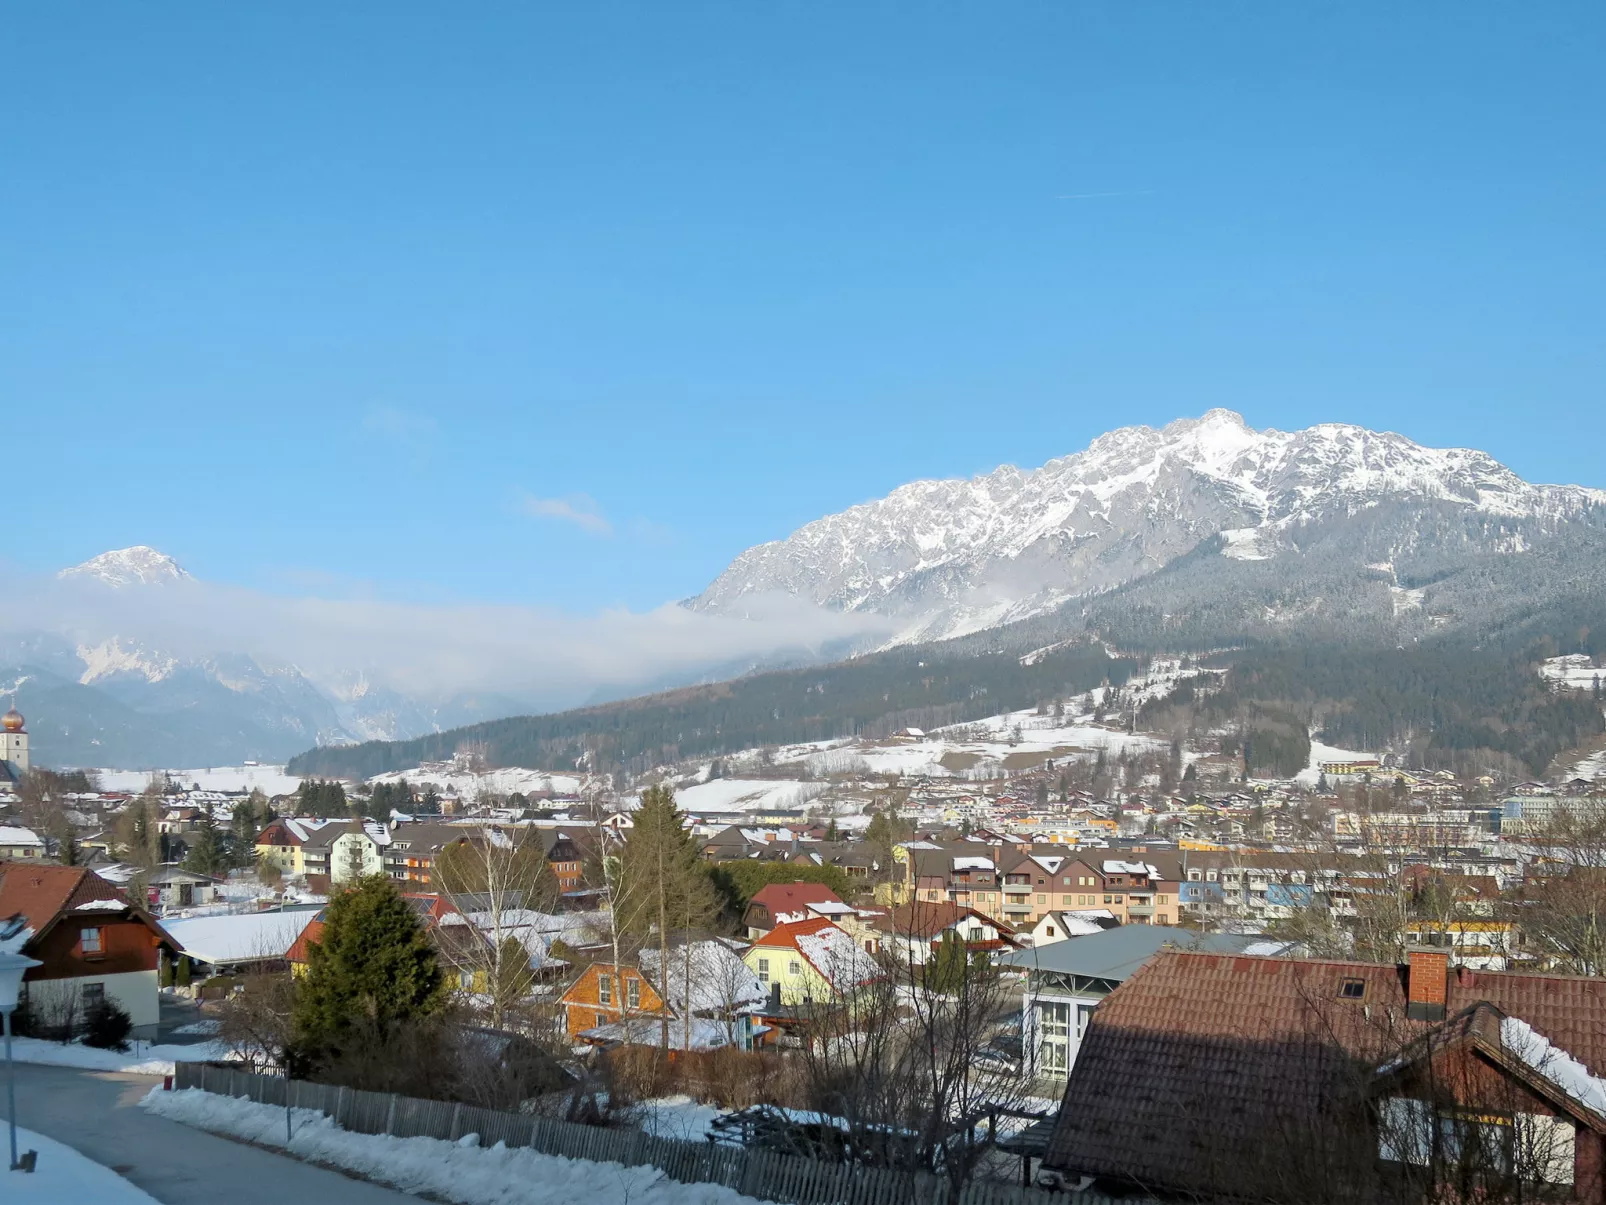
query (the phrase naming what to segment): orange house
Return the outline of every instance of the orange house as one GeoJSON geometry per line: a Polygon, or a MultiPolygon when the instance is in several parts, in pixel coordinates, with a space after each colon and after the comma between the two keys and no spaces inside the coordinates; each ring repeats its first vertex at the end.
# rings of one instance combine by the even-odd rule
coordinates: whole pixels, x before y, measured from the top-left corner
{"type": "Polygon", "coordinates": [[[633,1017],[661,1017],[665,1011],[664,1001],[652,984],[635,966],[622,964],[616,968],[610,963],[590,966],[560,998],[560,1003],[565,1009],[567,1034],[571,1041],[582,1041],[581,1035],[584,1031],[622,1020],[627,1012],[633,1017]]]}

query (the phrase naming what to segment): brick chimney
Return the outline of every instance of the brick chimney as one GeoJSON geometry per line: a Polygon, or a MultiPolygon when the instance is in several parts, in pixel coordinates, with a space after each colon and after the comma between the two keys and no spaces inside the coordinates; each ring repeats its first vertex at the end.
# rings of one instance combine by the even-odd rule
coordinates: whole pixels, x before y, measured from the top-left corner
{"type": "Polygon", "coordinates": [[[1429,948],[1410,948],[1407,953],[1407,1002],[1406,1015],[1409,1020],[1441,1021],[1446,1015],[1449,957],[1447,950],[1429,948]]]}

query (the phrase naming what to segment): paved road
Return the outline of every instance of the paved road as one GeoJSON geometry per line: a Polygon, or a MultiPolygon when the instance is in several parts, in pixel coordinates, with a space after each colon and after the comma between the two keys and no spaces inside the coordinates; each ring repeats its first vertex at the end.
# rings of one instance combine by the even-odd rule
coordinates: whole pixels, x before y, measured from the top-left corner
{"type": "MultiPolygon", "coordinates": [[[[18,1124],[74,1147],[89,1158],[115,1170],[166,1205],[286,1205],[420,1205],[417,1198],[156,1117],[137,1107],[137,1102],[159,1079],[155,1077],[81,1071],[69,1068],[17,1064],[18,1124]]],[[[3,1074],[0,1070],[0,1119],[3,1123],[3,1074]]]]}

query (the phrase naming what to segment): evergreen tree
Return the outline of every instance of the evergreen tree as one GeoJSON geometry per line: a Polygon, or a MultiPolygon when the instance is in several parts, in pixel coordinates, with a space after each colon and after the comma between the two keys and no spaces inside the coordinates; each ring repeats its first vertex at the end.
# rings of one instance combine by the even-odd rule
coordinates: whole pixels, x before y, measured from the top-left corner
{"type": "Polygon", "coordinates": [[[324,914],[324,930],[320,941],[308,947],[308,970],[296,994],[293,1023],[299,1057],[315,1062],[339,1053],[361,1022],[363,1040],[383,1040],[403,1025],[435,1015],[445,1005],[449,989],[433,948],[418,919],[394,883],[381,874],[362,878],[332,898],[324,914]]]}
{"type": "Polygon", "coordinates": [[[217,875],[227,870],[230,859],[209,807],[203,807],[202,812],[183,863],[184,868],[200,874],[217,875]]]}
{"type": "Polygon", "coordinates": [[[936,953],[931,962],[927,974],[927,984],[935,993],[952,994],[961,990],[968,968],[968,953],[964,944],[951,928],[944,931],[936,953]]]}

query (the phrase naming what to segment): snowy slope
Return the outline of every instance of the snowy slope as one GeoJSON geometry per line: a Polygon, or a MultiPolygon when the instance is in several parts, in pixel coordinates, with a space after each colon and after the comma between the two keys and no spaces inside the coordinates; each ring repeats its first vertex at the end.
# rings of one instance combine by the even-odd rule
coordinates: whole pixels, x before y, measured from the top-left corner
{"type": "Polygon", "coordinates": [[[140,585],[159,585],[177,581],[190,580],[190,575],[171,557],[147,546],[140,545],[106,552],[78,565],[61,571],[58,576],[64,579],[79,577],[95,579],[117,588],[140,585]]]}
{"type": "Polygon", "coordinates": [[[1606,504],[1606,492],[1578,487],[1531,485],[1482,452],[1464,449],[1428,449],[1399,435],[1328,423],[1297,432],[1250,429],[1235,412],[1219,409],[1157,429],[1141,426],[1119,429],[1094,440],[1086,450],[1026,472],[1009,465],[971,480],[916,481],[883,498],[810,523],[789,537],[744,551],[691,605],[697,609],[739,611],[744,597],[780,591],[835,609],[873,611],[906,619],[905,639],[947,636],[999,625],[1150,573],[1221,533],[1224,555],[1241,560],[1268,560],[1287,548],[1287,532],[1302,522],[1361,511],[1384,502],[1450,505],[1494,516],[1560,521],[1606,504]]]}

